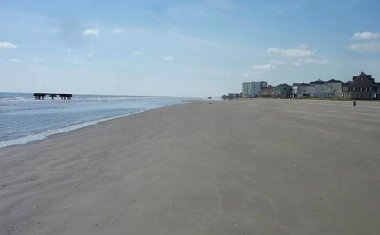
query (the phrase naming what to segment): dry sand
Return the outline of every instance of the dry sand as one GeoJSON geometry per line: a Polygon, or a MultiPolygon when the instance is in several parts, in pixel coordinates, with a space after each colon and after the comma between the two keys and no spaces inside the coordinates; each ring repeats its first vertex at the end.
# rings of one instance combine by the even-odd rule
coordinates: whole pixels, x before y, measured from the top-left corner
{"type": "Polygon", "coordinates": [[[98,235],[128,234],[139,235],[202,234],[206,235],[259,234],[380,234],[380,102],[358,102],[358,107],[353,108],[351,102],[278,100],[256,99],[251,101],[199,102],[163,108],[110,121],[91,127],[52,137],[46,140],[26,145],[0,149],[0,234],[79,234],[98,235]]]}

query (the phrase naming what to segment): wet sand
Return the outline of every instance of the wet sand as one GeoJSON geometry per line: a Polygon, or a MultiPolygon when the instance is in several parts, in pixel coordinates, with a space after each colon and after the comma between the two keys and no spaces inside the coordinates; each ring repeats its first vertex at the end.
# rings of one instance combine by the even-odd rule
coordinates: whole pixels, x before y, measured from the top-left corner
{"type": "Polygon", "coordinates": [[[358,107],[352,107],[352,102],[256,99],[248,101],[208,102],[197,102],[158,109],[102,123],[96,126],[88,127],[31,144],[0,149],[0,234],[109,234],[159,235],[182,234],[224,235],[240,234],[380,234],[380,102],[358,102],[358,107]]]}

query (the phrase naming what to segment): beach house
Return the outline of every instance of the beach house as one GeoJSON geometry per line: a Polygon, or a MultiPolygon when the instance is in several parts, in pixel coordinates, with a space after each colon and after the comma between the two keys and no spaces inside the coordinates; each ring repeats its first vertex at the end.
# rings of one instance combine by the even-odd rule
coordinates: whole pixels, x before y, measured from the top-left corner
{"type": "Polygon", "coordinates": [[[344,83],[338,80],[332,79],[328,81],[318,80],[313,82],[307,83],[293,83],[293,96],[296,98],[306,98],[310,97],[319,98],[342,98],[343,95],[342,90],[342,84],[344,83]]]}
{"type": "Polygon", "coordinates": [[[352,81],[347,82],[342,85],[343,95],[344,98],[353,99],[380,99],[380,83],[376,83],[374,77],[373,79],[372,75],[368,75],[363,72],[361,72],[361,74],[357,76],[353,76],[353,77],[352,81]]]}
{"type": "Polygon", "coordinates": [[[273,92],[273,96],[276,98],[291,98],[293,95],[293,87],[285,83],[284,84],[280,84],[275,87],[274,86],[273,92]]]}
{"type": "Polygon", "coordinates": [[[311,92],[310,85],[309,83],[293,83],[293,97],[298,98],[305,98],[310,97],[311,92]]]}

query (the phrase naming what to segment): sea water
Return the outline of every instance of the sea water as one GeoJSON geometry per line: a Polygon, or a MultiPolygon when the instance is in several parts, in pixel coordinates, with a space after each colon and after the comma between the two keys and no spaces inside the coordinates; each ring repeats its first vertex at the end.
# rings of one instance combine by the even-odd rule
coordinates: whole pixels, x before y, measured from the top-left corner
{"type": "Polygon", "coordinates": [[[73,95],[72,100],[61,100],[58,96],[53,100],[47,96],[44,100],[35,100],[32,94],[16,93],[0,93],[0,148],[7,146],[18,144],[22,144],[37,140],[41,140],[52,134],[61,133],[96,124],[103,121],[140,112],[147,110],[180,103],[184,102],[185,98],[159,97],[121,96],[78,95],[73,95]]]}

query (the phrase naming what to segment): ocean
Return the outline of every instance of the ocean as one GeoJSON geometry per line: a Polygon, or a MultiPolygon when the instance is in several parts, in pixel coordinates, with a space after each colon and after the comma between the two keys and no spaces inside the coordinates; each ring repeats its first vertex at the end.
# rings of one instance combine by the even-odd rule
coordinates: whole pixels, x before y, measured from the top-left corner
{"type": "Polygon", "coordinates": [[[44,139],[50,135],[69,131],[91,125],[118,117],[124,116],[160,107],[183,103],[186,98],[160,97],[124,96],[77,95],[73,95],[72,100],[62,100],[58,97],[52,100],[48,97],[43,100],[35,100],[33,94],[17,93],[0,93],[0,148],[18,144],[24,144],[32,141],[44,139]]]}

